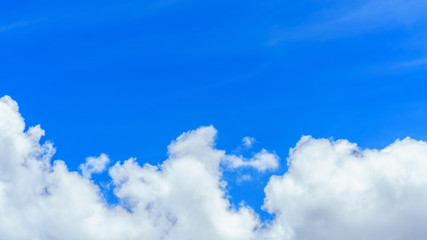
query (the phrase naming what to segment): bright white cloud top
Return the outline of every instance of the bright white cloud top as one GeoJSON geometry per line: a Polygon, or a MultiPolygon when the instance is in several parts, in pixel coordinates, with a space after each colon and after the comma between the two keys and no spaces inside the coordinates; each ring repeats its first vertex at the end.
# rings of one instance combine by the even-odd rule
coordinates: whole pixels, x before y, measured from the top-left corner
{"type": "Polygon", "coordinates": [[[254,168],[259,171],[263,172],[270,169],[271,170],[277,169],[279,164],[279,162],[278,164],[279,158],[276,154],[268,152],[267,150],[263,149],[258,153],[256,153],[253,157],[249,159],[245,159],[244,157],[232,155],[228,155],[224,158],[224,162],[231,168],[250,167],[254,168]]]}
{"type": "Polygon", "coordinates": [[[85,163],[80,165],[80,169],[82,173],[83,177],[90,178],[93,173],[101,173],[105,170],[106,166],[110,161],[110,160],[106,154],[102,153],[99,157],[90,157],[86,158],[86,162],[85,163]]]}
{"type": "Polygon", "coordinates": [[[108,170],[114,186],[114,192],[121,202],[115,206],[108,206],[99,193],[99,187],[90,180],[91,174],[104,171],[110,159],[105,155],[95,158],[89,158],[81,166],[82,174],[68,170],[65,162],[58,160],[52,162],[54,151],[51,143],[39,144],[44,132],[38,125],[25,131],[25,123],[19,112],[17,103],[6,96],[0,99],[0,239],[172,239],[176,240],[207,239],[240,239],[291,240],[316,239],[426,239],[427,230],[424,226],[427,221],[427,143],[410,139],[399,140],[382,150],[361,150],[356,145],[345,140],[334,141],[303,137],[291,151],[288,159],[289,171],[282,176],[273,176],[266,187],[264,208],[276,216],[271,222],[261,222],[253,210],[242,204],[236,209],[231,206],[224,191],[225,184],[221,178],[221,164],[233,158],[235,168],[245,165],[261,170],[277,167],[277,156],[264,150],[255,155],[253,159],[240,159],[215,148],[216,130],[212,127],[203,127],[183,134],[169,145],[169,158],[159,167],[146,164],[141,166],[133,159],[117,163],[108,170]]]}

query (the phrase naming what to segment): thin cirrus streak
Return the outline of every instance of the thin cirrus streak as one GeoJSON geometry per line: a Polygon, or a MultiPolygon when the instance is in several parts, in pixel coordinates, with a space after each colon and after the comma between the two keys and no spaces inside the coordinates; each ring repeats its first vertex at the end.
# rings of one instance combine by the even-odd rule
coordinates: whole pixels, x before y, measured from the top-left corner
{"type": "Polygon", "coordinates": [[[424,28],[427,18],[424,13],[427,8],[427,2],[422,0],[359,0],[353,1],[349,4],[342,1],[332,2],[328,4],[321,10],[316,12],[296,26],[289,26],[277,31],[267,43],[273,45],[290,40],[302,40],[307,39],[328,40],[337,39],[374,32],[379,32],[392,29],[406,29],[406,31],[412,31],[412,36],[407,43],[407,46],[419,41],[422,42],[420,47],[424,48],[424,42],[423,38],[424,28]]]}
{"type": "Polygon", "coordinates": [[[53,161],[54,148],[50,142],[40,143],[40,138],[45,133],[39,126],[31,127],[25,132],[25,123],[19,112],[17,103],[6,96],[0,99],[0,239],[187,239],[296,239],[426,239],[427,233],[424,224],[427,219],[427,174],[427,143],[408,138],[396,141],[382,150],[369,149],[363,150],[346,140],[331,141],[304,136],[290,152],[287,162],[289,169],[284,175],[271,177],[265,189],[264,209],[275,216],[273,220],[265,222],[260,221],[253,209],[243,204],[236,208],[230,205],[223,187],[221,164],[229,155],[215,147],[216,130],[211,126],[203,127],[184,133],[171,143],[168,148],[169,156],[160,166],[140,165],[132,158],[107,168],[119,204],[109,207],[99,194],[99,188],[90,178],[91,174],[102,171],[109,160],[105,154],[97,158],[88,158],[86,163],[81,166],[82,174],[68,170],[64,161],[53,161]]]}

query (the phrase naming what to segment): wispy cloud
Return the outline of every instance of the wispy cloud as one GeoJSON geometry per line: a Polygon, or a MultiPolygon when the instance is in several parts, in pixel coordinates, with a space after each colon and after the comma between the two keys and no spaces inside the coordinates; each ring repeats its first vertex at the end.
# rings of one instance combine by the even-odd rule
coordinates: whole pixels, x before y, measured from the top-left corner
{"type": "Polygon", "coordinates": [[[399,68],[407,68],[422,67],[426,67],[427,65],[427,57],[423,57],[425,58],[419,58],[405,61],[401,62],[398,63],[394,65],[394,67],[399,68]]]}
{"type": "Polygon", "coordinates": [[[407,1],[401,0],[368,0],[366,1],[361,1],[338,5],[332,6],[317,13],[311,17],[305,23],[291,28],[286,28],[279,32],[270,42],[272,44],[288,39],[318,38],[323,39],[327,39],[367,33],[372,31],[397,27],[406,27],[410,28],[416,25],[427,21],[427,16],[425,13],[427,9],[427,1],[417,0],[411,0],[407,1]]]}
{"type": "Polygon", "coordinates": [[[35,20],[24,20],[11,23],[3,25],[0,25],[0,33],[4,32],[18,28],[24,27],[41,22],[44,19],[37,19],[35,20]]]}
{"type": "Polygon", "coordinates": [[[243,138],[242,139],[242,145],[247,148],[251,148],[255,142],[256,140],[256,139],[252,137],[247,136],[243,138]]]}
{"type": "Polygon", "coordinates": [[[406,1],[400,0],[393,0],[389,1],[381,0],[370,0],[365,2],[359,7],[349,11],[334,21],[337,24],[362,24],[365,29],[371,29],[394,24],[408,25],[426,19],[425,12],[427,5],[427,1],[413,0],[406,1]]]}

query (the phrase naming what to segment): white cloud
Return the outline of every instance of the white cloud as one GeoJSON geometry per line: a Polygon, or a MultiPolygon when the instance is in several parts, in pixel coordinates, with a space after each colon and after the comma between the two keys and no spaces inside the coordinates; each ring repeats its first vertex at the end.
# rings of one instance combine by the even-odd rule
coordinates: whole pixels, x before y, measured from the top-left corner
{"type": "Polygon", "coordinates": [[[25,131],[24,119],[20,116],[16,102],[6,96],[0,99],[0,239],[18,240],[23,239],[156,239],[190,240],[195,239],[259,239],[263,240],[346,239],[426,239],[427,233],[424,224],[427,220],[427,173],[427,143],[410,139],[399,140],[382,150],[361,150],[356,145],[345,140],[334,141],[303,137],[291,151],[288,159],[289,171],[281,176],[273,176],[266,187],[264,208],[276,216],[271,222],[261,223],[251,208],[242,205],[237,208],[231,207],[224,189],[225,184],[221,178],[220,163],[229,156],[214,147],[216,131],[212,126],[204,127],[183,134],[170,144],[168,159],[159,166],[139,165],[134,158],[116,164],[108,169],[119,204],[109,207],[100,196],[98,186],[87,178],[76,172],[69,171],[64,161],[51,161],[54,150],[51,143],[38,144],[44,132],[38,125],[25,131]]]}
{"type": "Polygon", "coordinates": [[[91,178],[92,173],[102,173],[105,169],[110,160],[106,154],[102,153],[99,157],[90,157],[86,158],[86,162],[85,163],[80,165],[79,167],[81,170],[83,176],[87,178],[91,178]]]}
{"type": "MultiPolygon", "coordinates": [[[[49,162],[53,152],[52,144],[39,145],[39,139],[44,133],[39,127],[31,128],[26,133],[24,122],[18,111],[18,105],[7,96],[0,99],[0,239],[150,239],[242,239],[255,239],[253,230],[260,224],[250,207],[241,206],[237,209],[232,208],[224,192],[219,163],[226,153],[213,147],[216,130],[212,127],[205,127],[183,134],[169,146],[170,157],[159,167],[146,164],[142,167],[133,159],[118,163],[109,169],[116,195],[120,203],[116,206],[107,206],[100,196],[98,186],[76,172],[70,172],[63,161],[49,162]]],[[[99,162],[89,160],[91,166],[99,162]]]]}
{"type": "Polygon", "coordinates": [[[249,167],[255,168],[256,169],[261,172],[263,172],[267,170],[274,170],[278,168],[279,164],[279,158],[276,154],[268,152],[267,150],[263,149],[261,151],[255,154],[252,158],[248,159],[246,159],[241,156],[229,155],[225,156],[224,160],[227,165],[232,168],[249,167]]]}
{"type": "Polygon", "coordinates": [[[243,146],[245,146],[247,148],[251,148],[255,142],[256,141],[255,138],[249,137],[247,136],[242,138],[242,142],[243,146]]]}
{"type": "Polygon", "coordinates": [[[264,208],[277,215],[267,234],[274,239],[284,238],[295,239],[426,239],[427,231],[423,224],[427,221],[427,173],[427,143],[410,139],[399,140],[382,150],[361,150],[356,145],[345,140],[333,141],[325,139],[314,139],[310,137],[303,137],[291,152],[288,161],[290,170],[283,176],[273,176],[265,189],[266,195],[264,208]]]}
{"type": "Polygon", "coordinates": [[[247,174],[245,174],[237,178],[237,183],[239,183],[239,184],[244,182],[251,181],[253,180],[251,175],[247,174]]]}

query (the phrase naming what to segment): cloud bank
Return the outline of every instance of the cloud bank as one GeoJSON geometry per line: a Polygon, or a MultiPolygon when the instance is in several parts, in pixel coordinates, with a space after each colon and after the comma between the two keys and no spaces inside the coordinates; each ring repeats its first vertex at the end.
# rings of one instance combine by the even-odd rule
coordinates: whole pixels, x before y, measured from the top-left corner
{"type": "MultiPolygon", "coordinates": [[[[89,158],[81,166],[81,173],[69,171],[64,161],[58,160],[53,161],[54,149],[51,142],[39,143],[44,132],[38,125],[25,131],[25,124],[16,102],[6,96],[0,99],[0,239],[169,239],[179,240],[198,239],[256,239],[275,240],[330,239],[426,239],[427,231],[424,226],[427,219],[427,173],[427,143],[410,139],[398,140],[382,150],[359,149],[356,144],[343,140],[335,141],[303,137],[290,152],[287,162],[289,169],[283,176],[272,176],[265,189],[264,209],[274,215],[274,220],[261,222],[254,211],[243,204],[235,208],[228,202],[222,178],[222,163],[231,157],[237,157],[215,148],[216,130],[211,126],[184,133],[168,146],[169,157],[159,166],[145,164],[141,166],[132,158],[107,168],[108,159],[106,155],[89,158]],[[110,207],[101,196],[99,187],[90,179],[91,174],[100,172],[106,169],[109,173],[114,192],[120,202],[110,207]]],[[[252,168],[264,163],[262,159],[254,157],[252,168]]],[[[272,154],[263,151],[257,154],[272,154]]]]}

